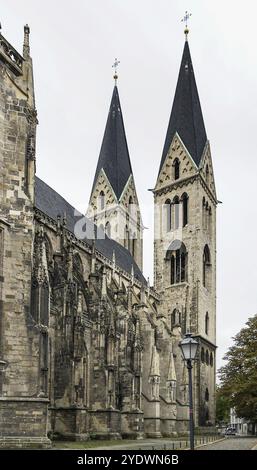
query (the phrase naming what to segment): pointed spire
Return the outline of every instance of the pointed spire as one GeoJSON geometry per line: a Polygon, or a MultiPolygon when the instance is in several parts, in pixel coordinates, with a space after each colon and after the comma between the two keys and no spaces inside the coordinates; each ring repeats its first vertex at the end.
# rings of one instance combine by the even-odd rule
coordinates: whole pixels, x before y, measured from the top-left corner
{"type": "Polygon", "coordinates": [[[170,355],[170,359],[168,368],[167,381],[172,382],[172,381],[176,381],[176,374],[175,370],[174,359],[173,352],[171,352],[170,355]]]}
{"type": "Polygon", "coordinates": [[[120,197],[129,177],[132,173],[132,169],[130,160],[125,131],[117,86],[115,84],[110,107],[106,126],[95,175],[92,191],[92,193],[101,170],[103,169],[111,185],[118,200],[120,197]]]}
{"type": "Polygon", "coordinates": [[[156,346],[153,346],[152,349],[152,356],[151,361],[150,376],[160,376],[159,361],[159,355],[157,351],[156,346]]]}
{"type": "Polygon", "coordinates": [[[171,113],[162,156],[159,172],[160,173],[170,147],[173,137],[177,131],[184,144],[197,166],[199,165],[207,139],[205,127],[195,78],[190,52],[189,45],[186,33],[186,38],[179,74],[176,90],[171,113]]]}
{"type": "Polygon", "coordinates": [[[30,29],[27,23],[24,27],[24,34],[23,51],[23,55],[24,59],[26,59],[30,57],[30,46],[29,41],[30,29]]]}

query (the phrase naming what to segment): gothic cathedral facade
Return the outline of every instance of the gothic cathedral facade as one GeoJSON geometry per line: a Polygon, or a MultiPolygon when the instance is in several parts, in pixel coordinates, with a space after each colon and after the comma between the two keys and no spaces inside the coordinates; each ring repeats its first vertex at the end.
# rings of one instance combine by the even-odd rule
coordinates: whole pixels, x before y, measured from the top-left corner
{"type": "Polygon", "coordinates": [[[197,356],[193,370],[193,395],[196,427],[215,426],[216,290],[216,195],[212,160],[197,89],[187,36],[156,184],[153,190],[155,219],[154,234],[154,282],[152,287],[143,274],[143,224],[128,147],[118,89],[115,83],[102,144],[94,178],[87,215],[81,214],[36,175],[36,131],[38,123],[34,94],[33,69],[30,53],[30,29],[25,25],[22,56],[0,33],[0,368],[0,447],[51,447],[51,439],[83,440],[101,438],[132,438],[173,436],[188,430],[188,376],[179,345],[185,334],[190,332],[199,344],[197,356]]]}

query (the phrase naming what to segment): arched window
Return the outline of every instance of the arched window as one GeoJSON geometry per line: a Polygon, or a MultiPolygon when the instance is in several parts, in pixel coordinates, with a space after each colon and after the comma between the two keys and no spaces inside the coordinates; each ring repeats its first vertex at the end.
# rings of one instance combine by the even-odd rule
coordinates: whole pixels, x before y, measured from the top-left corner
{"type": "Polygon", "coordinates": [[[206,364],[209,365],[209,352],[210,351],[206,350],[206,357],[205,361],[206,359],[206,364]]]}
{"type": "Polygon", "coordinates": [[[206,175],[206,183],[209,184],[209,167],[207,163],[206,167],[206,171],[205,169],[206,175]]]}
{"type": "Polygon", "coordinates": [[[209,229],[209,233],[211,233],[212,229],[212,212],[211,207],[209,207],[208,218],[209,219],[208,222],[209,229]]]}
{"type": "Polygon", "coordinates": [[[175,230],[179,228],[179,218],[180,206],[180,202],[178,196],[175,196],[173,200],[174,208],[174,228],[175,230]]]}
{"type": "Polygon", "coordinates": [[[74,267],[78,272],[83,273],[83,266],[81,258],[79,254],[77,253],[75,253],[74,256],[74,261],[73,259],[74,267]]]}
{"type": "Polygon", "coordinates": [[[136,235],[134,234],[132,242],[132,255],[135,259],[136,253],[136,235]]]}
{"type": "Polygon", "coordinates": [[[205,319],[205,334],[208,335],[209,333],[209,316],[208,312],[206,312],[205,319]]]}
{"type": "Polygon", "coordinates": [[[206,200],[205,202],[205,197],[203,197],[202,204],[202,226],[204,230],[205,228],[205,219],[206,221],[205,215],[206,211],[205,210],[206,200]]]}
{"type": "Polygon", "coordinates": [[[203,255],[203,283],[204,287],[209,288],[210,280],[210,267],[211,269],[210,251],[208,245],[205,245],[203,255]]]}
{"type": "Polygon", "coordinates": [[[128,207],[128,211],[130,216],[136,219],[137,212],[136,210],[136,206],[134,204],[133,198],[131,195],[129,198],[128,207]]]}
{"type": "Polygon", "coordinates": [[[210,356],[210,366],[213,367],[214,360],[213,359],[213,354],[211,351],[210,356]]]}
{"type": "Polygon", "coordinates": [[[128,227],[126,224],[124,232],[124,236],[125,244],[124,243],[125,248],[129,249],[129,232],[128,227]]]}
{"type": "Polygon", "coordinates": [[[173,241],[168,250],[166,256],[166,260],[170,261],[170,276],[171,284],[174,284],[184,282],[187,280],[187,254],[185,245],[178,240],[173,241]]]}
{"type": "Polygon", "coordinates": [[[106,233],[109,238],[111,237],[111,226],[109,221],[108,221],[105,226],[105,231],[106,233]]]}
{"type": "Polygon", "coordinates": [[[182,201],[183,217],[182,216],[183,222],[183,226],[184,228],[187,224],[188,222],[188,196],[185,192],[182,196],[182,201]]]}
{"type": "Polygon", "coordinates": [[[206,388],[205,393],[205,401],[208,402],[209,400],[209,392],[208,388],[206,388]]]}
{"type": "Polygon", "coordinates": [[[174,162],[174,179],[176,180],[180,178],[180,162],[178,158],[176,158],[174,162]]]}
{"type": "Polygon", "coordinates": [[[205,356],[204,349],[202,346],[201,351],[201,362],[204,363],[205,361],[205,356]]]}
{"type": "Polygon", "coordinates": [[[166,231],[170,231],[172,228],[172,207],[171,202],[169,199],[165,201],[164,210],[165,216],[164,214],[165,220],[166,231]]]}
{"type": "Polygon", "coordinates": [[[100,210],[103,210],[105,206],[105,195],[104,191],[101,191],[99,197],[99,202],[100,210]]]}

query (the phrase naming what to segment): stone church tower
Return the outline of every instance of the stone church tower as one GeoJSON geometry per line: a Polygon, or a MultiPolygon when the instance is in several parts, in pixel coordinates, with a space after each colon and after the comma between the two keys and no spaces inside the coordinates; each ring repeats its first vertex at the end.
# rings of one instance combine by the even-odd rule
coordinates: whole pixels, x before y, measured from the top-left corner
{"type": "Polygon", "coordinates": [[[32,63],[29,44],[29,27],[25,25],[24,34],[23,55],[19,54],[0,33],[0,167],[1,171],[0,190],[0,353],[0,435],[5,437],[5,446],[12,446],[14,435],[18,439],[22,437],[25,446],[29,443],[47,446],[50,442],[46,436],[48,399],[41,389],[42,378],[44,373],[41,366],[42,358],[41,344],[45,337],[33,324],[29,316],[31,296],[32,258],[34,235],[35,142],[36,138],[37,114],[35,108],[32,63]]]}
{"type": "MultiPolygon", "coordinates": [[[[140,269],[142,270],[143,260],[143,237],[142,239],[143,228],[140,210],[129,153],[123,119],[119,96],[118,89],[115,83],[112,97],[102,144],[95,175],[89,203],[88,215],[102,230],[102,237],[106,235],[119,243],[130,251],[140,269]]],[[[97,238],[101,237],[100,230],[97,238]]],[[[117,80],[117,75],[114,75],[115,81],[117,80]]]]}
{"type": "MultiPolygon", "coordinates": [[[[190,331],[200,341],[199,358],[194,369],[194,398],[196,414],[195,419],[197,425],[207,425],[214,421],[215,413],[214,398],[215,394],[216,292],[216,210],[217,202],[210,146],[207,138],[186,32],[186,38],[173,105],[169,122],[156,185],[154,190],[155,214],[154,279],[155,288],[162,298],[162,308],[174,332],[181,328],[182,333],[190,331]]],[[[181,377],[182,383],[183,371],[180,371],[181,377]]],[[[181,355],[178,350],[179,361],[181,355]]]]}

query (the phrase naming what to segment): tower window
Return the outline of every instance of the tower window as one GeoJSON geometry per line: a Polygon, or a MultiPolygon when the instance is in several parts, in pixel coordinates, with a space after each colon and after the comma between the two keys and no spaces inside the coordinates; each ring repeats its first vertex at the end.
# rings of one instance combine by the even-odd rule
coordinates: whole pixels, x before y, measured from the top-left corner
{"type": "Polygon", "coordinates": [[[183,227],[185,227],[187,225],[188,221],[188,196],[185,192],[182,196],[182,200],[183,216],[183,227]]]}
{"type": "Polygon", "coordinates": [[[187,254],[186,250],[185,245],[177,240],[175,240],[171,245],[167,252],[166,256],[166,260],[170,261],[170,280],[172,285],[183,282],[187,281],[187,254]],[[177,249],[178,244],[181,246],[177,249]]]}
{"type": "Polygon", "coordinates": [[[128,211],[130,215],[133,215],[133,199],[131,195],[129,198],[128,207],[128,211]]]}
{"type": "Polygon", "coordinates": [[[103,210],[105,206],[105,193],[102,191],[101,191],[99,196],[99,200],[100,210],[103,210]]]}
{"type": "Polygon", "coordinates": [[[180,162],[178,158],[176,158],[174,162],[174,179],[176,180],[180,178],[180,162]]]}
{"type": "Polygon", "coordinates": [[[213,353],[211,353],[210,356],[210,366],[213,367],[214,360],[213,359],[213,353]]]}
{"type": "Polygon", "coordinates": [[[202,346],[201,351],[201,362],[204,363],[205,362],[205,358],[204,349],[202,346]]]}
{"type": "Polygon", "coordinates": [[[207,365],[209,365],[209,352],[210,351],[206,350],[206,356],[205,360],[207,365]]]}
{"type": "Polygon", "coordinates": [[[209,333],[209,316],[208,312],[206,312],[205,319],[205,334],[208,335],[209,333]]]}
{"type": "Polygon", "coordinates": [[[203,255],[203,285],[204,287],[209,288],[210,280],[210,270],[211,266],[210,259],[210,251],[208,245],[205,245],[203,255]]]}
{"type": "Polygon", "coordinates": [[[209,400],[209,392],[208,388],[206,388],[205,393],[205,401],[208,402],[209,400]]]}
{"type": "Polygon", "coordinates": [[[210,166],[206,165],[206,183],[209,184],[209,167],[210,166]]]}
{"type": "Polygon", "coordinates": [[[172,228],[172,207],[171,202],[169,199],[165,201],[164,209],[165,215],[166,230],[167,232],[171,230],[172,228]]]}
{"type": "Polygon", "coordinates": [[[173,200],[174,208],[174,228],[175,230],[179,228],[179,218],[180,206],[180,202],[178,196],[175,196],[173,200]]]}

